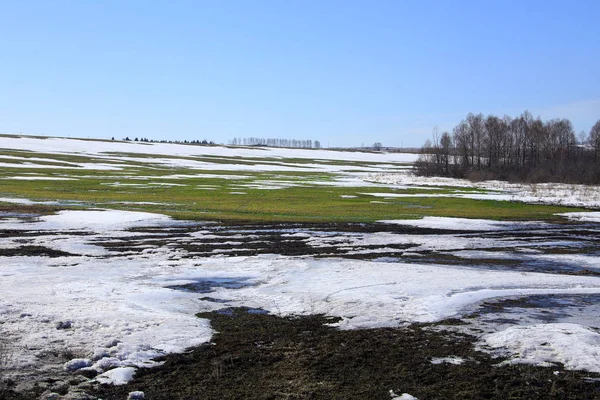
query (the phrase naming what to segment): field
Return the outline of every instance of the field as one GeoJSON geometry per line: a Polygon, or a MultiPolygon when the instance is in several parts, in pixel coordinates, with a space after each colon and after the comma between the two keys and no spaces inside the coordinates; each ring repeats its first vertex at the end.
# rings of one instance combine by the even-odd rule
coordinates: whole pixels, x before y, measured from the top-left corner
{"type": "Polygon", "coordinates": [[[87,398],[124,399],[132,392],[144,392],[146,398],[378,399],[517,398],[597,398],[600,394],[600,212],[600,190],[596,187],[557,184],[531,185],[414,177],[410,171],[416,155],[335,151],[186,145],[3,136],[0,144],[0,399],[41,398],[87,398]]]}

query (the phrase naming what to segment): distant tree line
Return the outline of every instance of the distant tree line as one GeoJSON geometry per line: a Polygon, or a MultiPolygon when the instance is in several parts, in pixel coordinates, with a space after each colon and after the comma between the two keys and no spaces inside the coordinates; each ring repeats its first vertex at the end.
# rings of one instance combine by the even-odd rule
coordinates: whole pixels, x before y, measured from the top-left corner
{"type": "Polygon", "coordinates": [[[495,179],[538,182],[556,181],[561,182],[600,183],[600,120],[593,126],[588,134],[581,132],[577,138],[572,125],[568,119],[554,119],[543,122],[539,117],[535,118],[527,111],[516,118],[505,116],[501,118],[491,115],[485,117],[481,114],[470,114],[455,127],[452,132],[434,133],[432,140],[427,140],[415,165],[415,173],[427,176],[431,175],[474,179],[495,179]]]}
{"type": "MultiPolygon", "coordinates": [[[[122,139],[125,141],[146,142],[153,143],[169,143],[182,144],[205,145],[212,145],[216,144],[212,141],[208,141],[205,139],[201,141],[199,140],[193,140],[189,141],[187,140],[181,141],[177,140],[173,141],[169,140],[156,140],[148,139],[143,137],[141,138],[136,137],[133,139],[128,138],[130,137],[126,137],[122,139]]],[[[111,140],[116,140],[113,136],[111,140]]]]}
{"type": "Polygon", "coordinates": [[[234,146],[256,146],[279,147],[308,148],[314,148],[318,149],[322,147],[319,141],[290,139],[276,138],[257,138],[251,137],[249,138],[235,138],[230,142],[234,146]]]}

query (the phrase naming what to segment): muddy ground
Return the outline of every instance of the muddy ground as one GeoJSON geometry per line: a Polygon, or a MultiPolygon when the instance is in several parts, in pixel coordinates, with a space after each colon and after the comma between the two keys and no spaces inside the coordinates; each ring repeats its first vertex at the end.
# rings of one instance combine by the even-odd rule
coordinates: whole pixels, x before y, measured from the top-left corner
{"type": "Polygon", "coordinates": [[[139,371],[134,381],[124,386],[101,386],[94,394],[104,399],[125,399],[130,391],[143,391],[148,399],[390,399],[390,389],[397,394],[408,393],[420,399],[600,399],[600,382],[597,374],[527,366],[496,366],[501,360],[474,350],[474,337],[439,329],[439,325],[414,325],[404,328],[342,331],[326,326],[330,319],[320,316],[282,318],[237,307],[199,316],[209,318],[218,333],[210,343],[184,354],[167,356],[162,367],[139,371]],[[461,365],[446,363],[433,364],[432,359],[455,356],[467,360],[461,365]]]}
{"type": "MultiPolygon", "coordinates": [[[[475,350],[475,337],[457,332],[454,327],[464,323],[458,320],[449,320],[434,324],[414,324],[406,327],[343,331],[327,326],[335,320],[324,316],[280,317],[245,308],[225,308],[220,311],[197,315],[209,319],[217,332],[210,343],[191,349],[186,354],[175,354],[164,357],[164,366],[147,369],[139,369],[133,381],[124,386],[92,385],[82,376],[74,376],[69,383],[80,386],[81,391],[75,391],[65,383],[54,387],[53,392],[62,395],[70,394],[75,398],[126,399],[130,392],[143,391],[147,399],[391,399],[390,390],[397,394],[408,393],[420,399],[600,399],[600,375],[581,371],[567,371],[558,366],[550,368],[521,365],[497,365],[503,360],[475,350]],[[448,362],[434,363],[439,358],[466,360],[461,365],[448,362]]],[[[53,383],[50,377],[34,391],[17,394],[7,390],[0,396],[2,400],[48,398],[48,385],[53,383]]]]}
{"type": "MultiPolygon", "coordinates": [[[[138,370],[134,380],[125,386],[111,386],[89,383],[92,377],[61,372],[41,373],[28,391],[14,392],[15,382],[4,380],[0,385],[0,400],[49,398],[49,392],[70,398],[126,399],[130,392],[143,390],[146,399],[391,399],[390,390],[397,394],[408,393],[420,399],[600,399],[600,374],[562,370],[561,366],[546,368],[521,365],[497,365],[504,360],[474,349],[477,339],[459,328],[465,321],[449,320],[434,324],[413,324],[406,327],[342,331],[327,325],[334,321],[324,316],[283,317],[244,308],[229,308],[225,303],[220,311],[197,315],[209,319],[217,333],[210,343],[191,349],[186,353],[165,356],[162,367],[138,370]],[[465,360],[462,364],[451,363],[458,358],[465,360]],[[449,357],[444,363],[436,359],[449,357]]],[[[533,249],[547,253],[598,253],[598,229],[582,224],[557,225],[544,231],[494,232],[488,233],[417,228],[380,224],[284,224],[197,224],[193,223],[164,228],[132,228],[132,236],[96,243],[120,255],[141,252],[150,245],[184,250],[185,257],[209,257],[216,254],[237,255],[275,254],[370,259],[383,258],[414,262],[470,265],[474,268],[501,268],[564,274],[596,274],[582,267],[566,263],[541,263],[526,259],[465,259],[443,251],[420,251],[405,245],[382,245],[350,249],[342,243],[313,246],[296,233],[309,232],[314,236],[326,237],[344,232],[354,234],[384,232],[407,235],[451,235],[517,238],[522,244],[518,249],[533,249]],[[207,240],[191,235],[199,230],[206,230],[211,238],[207,240]],[[539,247],[539,242],[562,242],[563,246],[539,247]]],[[[0,255],[69,256],[68,253],[33,245],[30,239],[49,233],[0,230],[0,236],[17,239],[18,247],[0,250],[0,255]]],[[[530,302],[507,300],[503,303],[492,302],[481,305],[480,314],[506,306],[530,307],[530,302]]],[[[59,366],[71,358],[70,354],[48,354],[59,366]]],[[[177,290],[197,290],[210,298],[211,286],[199,288],[173,288],[177,290]]],[[[598,298],[589,298],[597,304],[598,298]]]]}

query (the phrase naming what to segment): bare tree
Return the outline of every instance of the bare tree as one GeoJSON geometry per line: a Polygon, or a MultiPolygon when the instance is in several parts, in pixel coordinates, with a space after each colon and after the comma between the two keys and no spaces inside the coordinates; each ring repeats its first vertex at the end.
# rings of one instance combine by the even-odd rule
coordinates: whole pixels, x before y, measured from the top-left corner
{"type": "Polygon", "coordinates": [[[455,145],[458,153],[461,160],[461,166],[463,171],[467,170],[472,166],[473,152],[470,137],[468,124],[463,120],[454,128],[453,133],[455,145]]]}
{"type": "Polygon", "coordinates": [[[600,183],[600,119],[592,128],[587,139],[583,140],[584,134],[578,141],[571,122],[567,119],[553,119],[545,122],[526,111],[514,120],[507,116],[501,118],[491,115],[485,118],[480,114],[470,114],[453,129],[452,135],[446,132],[440,136],[435,128],[431,140],[427,141],[415,167],[418,174],[437,175],[478,178],[489,177],[534,181],[546,181],[553,180],[588,183],[600,183]]]}
{"type": "Polygon", "coordinates": [[[590,131],[588,140],[590,144],[594,151],[595,159],[596,163],[600,163],[600,120],[598,120],[593,126],[590,131]]]}
{"type": "Polygon", "coordinates": [[[442,175],[450,175],[450,153],[452,145],[452,138],[448,132],[444,132],[440,138],[439,146],[440,158],[440,167],[442,175]]]}

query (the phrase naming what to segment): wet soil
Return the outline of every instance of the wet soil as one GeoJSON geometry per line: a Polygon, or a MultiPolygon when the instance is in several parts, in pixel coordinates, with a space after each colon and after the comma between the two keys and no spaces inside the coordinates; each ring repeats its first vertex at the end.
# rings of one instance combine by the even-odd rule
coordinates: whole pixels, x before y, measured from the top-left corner
{"type": "MultiPolygon", "coordinates": [[[[321,316],[281,317],[243,308],[227,308],[220,311],[199,315],[210,320],[217,333],[211,343],[191,349],[186,353],[166,356],[162,367],[138,370],[135,380],[124,386],[99,386],[92,395],[105,399],[126,399],[129,391],[144,390],[147,399],[391,399],[390,390],[397,394],[408,393],[422,399],[600,399],[600,374],[566,371],[559,366],[548,368],[525,366],[497,366],[502,360],[474,350],[475,338],[451,328],[452,324],[463,324],[459,319],[434,325],[413,324],[409,327],[343,331],[327,326],[334,320],[321,316]],[[432,358],[461,357],[463,364],[432,363],[432,358]]],[[[583,224],[570,224],[543,230],[478,232],[432,229],[386,224],[258,224],[254,223],[218,224],[191,223],[167,227],[130,229],[131,236],[106,239],[93,238],[92,243],[105,248],[115,255],[140,254],[149,250],[166,247],[173,250],[176,257],[191,258],[209,257],[218,254],[229,256],[249,256],[261,254],[279,254],[289,256],[335,257],[371,260],[394,260],[404,263],[429,263],[563,274],[599,274],[573,262],[530,259],[526,256],[505,259],[463,258],[450,251],[417,249],[417,245],[407,244],[348,246],[348,236],[383,232],[409,236],[434,236],[443,242],[444,237],[485,238],[519,242],[518,247],[468,248],[492,253],[530,250],[532,254],[596,254],[600,241],[597,229],[583,224]],[[310,238],[325,239],[318,245],[311,244],[310,238]],[[543,246],[549,240],[563,245],[543,246]],[[339,242],[325,240],[336,236],[341,237],[339,242]]],[[[75,255],[35,244],[39,236],[87,235],[87,232],[53,232],[0,230],[0,236],[13,239],[14,247],[0,250],[0,256],[26,256],[70,257],[75,255]]],[[[550,298],[532,297],[528,300],[509,300],[485,303],[478,315],[523,308],[553,309],[560,304],[550,298]]],[[[249,284],[243,279],[223,280],[205,280],[172,289],[204,293],[207,301],[226,302],[209,296],[216,286],[234,288],[249,284]]],[[[48,384],[28,393],[12,393],[9,384],[0,388],[0,400],[38,398],[48,384]]],[[[598,297],[574,297],[567,302],[578,307],[582,301],[600,302],[598,297]]],[[[556,308],[548,318],[559,318],[567,314],[556,308]]],[[[73,387],[82,384],[89,386],[85,379],[73,378],[73,387]]],[[[69,387],[61,384],[60,394],[69,393],[69,387]]]]}
{"type": "Polygon", "coordinates": [[[237,308],[198,315],[210,319],[212,325],[218,332],[211,343],[192,349],[187,354],[171,355],[164,358],[164,366],[139,370],[134,380],[124,387],[103,385],[93,394],[104,399],[125,399],[129,392],[139,390],[149,399],[390,399],[390,389],[397,394],[408,393],[422,399],[600,399],[600,375],[582,372],[566,371],[559,366],[552,368],[525,366],[496,366],[502,360],[474,350],[474,337],[455,333],[429,325],[413,325],[403,328],[388,328],[350,331],[341,331],[326,325],[334,321],[323,316],[289,317],[283,318],[237,308]],[[465,360],[463,364],[432,363],[432,359],[455,356],[465,360]]]}
{"type": "Polygon", "coordinates": [[[64,251],[53,249],[42,246],[21,246],[16,248],[0,249],[0,257],[23,256],[44,256],[52,258],[66,256],[73,256],[75,255],[64,251]]]}
{"type": "Polygon", "coordinates": [[[537,228],[481,232],[415,227],[390,224],[334,223],[273,224],[263,223],[230,223],[226,224],[189,224],[166,230],[162,228],[136,228],[129,230],[138,236],[124,237],[108,241],[98,241],[94,243],[108,249],[115,253],[140,254],[150,246],[158,247],[167,246],[175,250],[182,250],[180,258],[198,258],[218,255],[233,256],[253,256],[261,254],[277,254],[285,256],[309,256],[317,258],[343,257],[348,259],[392,261],[407,263],[431,263],[445,265],[458,265],[475,268],[516,270],[524,272],[538,272],[577,275],[600,275],[598,271],[591,270],[575,262],[570,262],[564,259],[538,261],[529,251],[539,254],[586,254],[599,256],[600,237],[595,230],[584,224],[556,225],[541,231],[537,228]],[[508,243],[507,247],[478,247],[474,245],[468,250],[483,250],[491,255],[489,259],[484,255],[474,258],[461,257],[453,252],[467,249],[445,250],[420,249],[418,244],[386,244],[383,239],[381,244],[350,245],[351,237],[378,233],[386,233],[408,237],[435,236],[441,243],[446,235],[450,239],[457,237],[495,240],[497,245],[508,243]],[[512,254],[509,258],[492,257],[497,251],[512,254]],[[207,235],[197,235],[197,231],[204,231],[207,235]],[[311,243],[313,239],[320,241],[318,245],[311,243]]]}
{"type": "MultiPolygon", "coordinates": [[[[253,256],[261,254],[277,254],[285,256],[311,256],[317,258],[341,257],[350,259],[392,261],[407,263],[432,263],[446,265],[458,265],[476,268],[505,269],[534,272],[597,275],[597,271],[587,269],[575,262],[571,263],[564,259],[555,261],[547,260],[540,262],[529,251],[539,254],[578,254],[599,255],[600,239],[596,225],[576,224],[556,224],[543,230],[538,228],[480,232],[427,228],[377,223],[370,224],[356,223],[311,223],[293,224],[241,222],[222,224],[216,223],[174,222],[172,226],[130,229],[131,236],[106,239],[94,238],[91,242],[108,250],[113,254],[133,256],[137,254],[148,253],[149,249],[164,247],[179,251],[178,258],[200,258],[218,255],[229,256],[253,256]],[[435,236],[436,240],[443,241],[446,236],[450,239],[458,237],[465,239],[473,238],[475,244],[482,239],[496,242],[494,247],[485,246],[481,248],[474,244],[469,250],[483,250],[491,255],[489,259],[483,254],[475,258],[463,257],[451,250],[433,250],[419,248],[419,243],[387,244],[383,238],[379,244],[352,245],[352,238],[381,233],[401,235],[407,238],[435,236]],[[509,253],[510,257],[504,258],[492,257],[497,252],[509,253]],[[507,242],[507,247],[500,246],[507,242]]],[[[8,229],[0,231],[0,238],[11,238],[18,247],[3,250],[2,256],[23,255],[56,257],[77,255],[42,248],[35,242],[36,238],[63,235],[91,235],[85,231],[51,232],[45,231],[8,229]]],[[[10,212],[23,212],[29,209],[14,209],[10,212]]]]}

